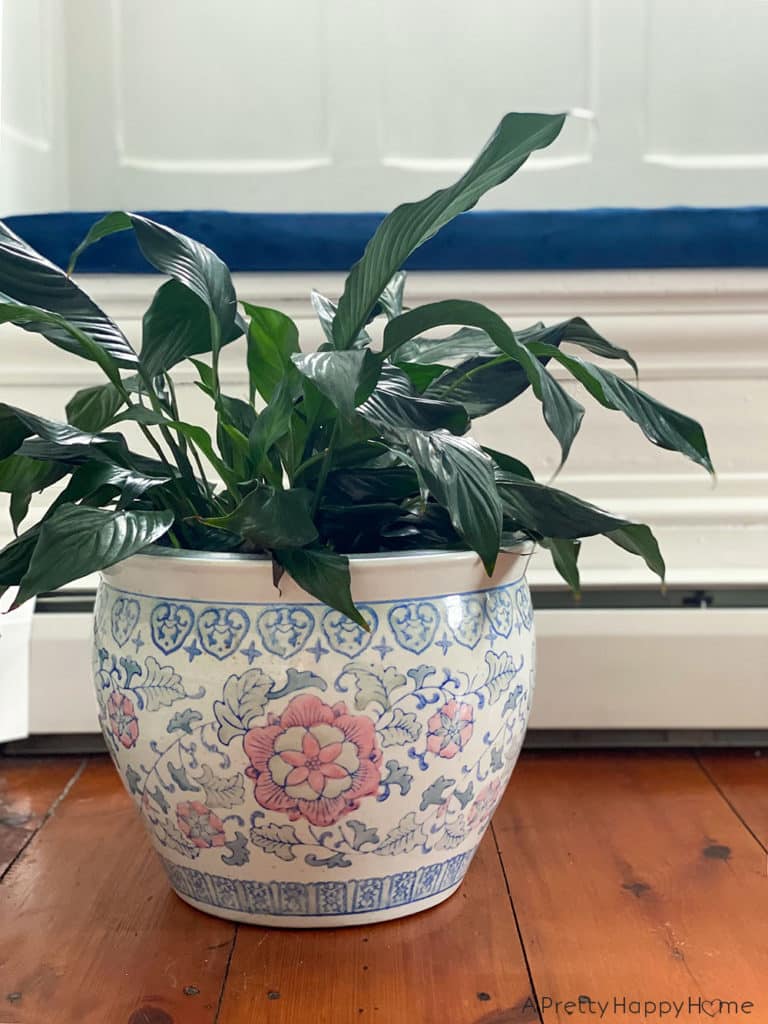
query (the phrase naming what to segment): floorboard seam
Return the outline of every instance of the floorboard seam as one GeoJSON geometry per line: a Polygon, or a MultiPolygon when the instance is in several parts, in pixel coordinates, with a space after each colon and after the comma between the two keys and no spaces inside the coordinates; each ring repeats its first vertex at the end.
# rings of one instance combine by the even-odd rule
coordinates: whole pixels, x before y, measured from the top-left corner
{"type": "Polygon", "coordinates": [[[518,937],[521,950],[523,956],[532,996],[536,1007],[537,1019],[540,1024],[544,1024],[539,1006],[539,1002],[530,962],[526,950],[520,923],[514,903],[506,869],[496,834],[495,827],[491,824],[490,829],[503,877],[518,937]]]}
{"type": "Polygon", "coordinates": [[[727,795],[720,785],[717,780],[702,761],[699,754],[695,752],[694,757],[700,769],[735,816],[764,852],[768,855],[768,846],[762,842],[760,838],[751,827],[732,801],[727,795]]]}
{"type": "Polygon", "coordinates": [[[232,939],[223,976],[218,1000],[212,1024],[218,1024],[226,990],[229,974],[239,930],[239,924],[235,923],[232,939]]]}
{"type": "Polygon", "coordinates": [[[0,874],[0,884],[4,881],[31,843],[41,831],[70,792],[82,775],[88,762],[88,758],[83,758],[70,778],[42,817],[38,826],[29,832],[26,840],[5,868],[0,874]]]}

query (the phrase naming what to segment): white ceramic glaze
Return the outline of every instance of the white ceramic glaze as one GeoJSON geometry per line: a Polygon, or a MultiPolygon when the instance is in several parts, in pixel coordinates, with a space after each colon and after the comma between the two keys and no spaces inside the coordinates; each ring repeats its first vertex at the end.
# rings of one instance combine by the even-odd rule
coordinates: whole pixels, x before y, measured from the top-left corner
{"type": "Polygon", "coordinates": [[[164,548],[136,556],[104,572],[95,610],[94,674],[102,727],[115,763],[140,812],[177,894],[201,910],[234,920],[291,928],[370,923],[414,913],[444,900],[458,887],[515,766],[528,720],[534,680],[534,637],[530,597],[524,574],[529,551],[523,548],[501,555],[493,578],[489,580],[475,554],[438,552],[352,558],[352,591],[371,627],[369,633],[313,599],[287,578],[274,590],[270,562],[257,558],[168,553],[164,548]]]}

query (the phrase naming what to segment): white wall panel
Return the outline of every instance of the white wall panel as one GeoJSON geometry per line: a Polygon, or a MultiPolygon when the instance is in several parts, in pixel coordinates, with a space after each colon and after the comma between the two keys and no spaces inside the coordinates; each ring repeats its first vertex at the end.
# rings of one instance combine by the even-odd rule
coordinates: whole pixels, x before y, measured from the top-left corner
{"type": "Polygon", "coordinates": [[[710,0],[706,3],[693,5],[689,0],[650,0],[647,17],[647,116],[646,143],[647,155],[657,162],[694,169],[708,167],[738,170],[768,164],[768,121],[764,115],[768,104],[768,74],[766,70],[766,46],[768,42],[768,5],[762,0],[710,0]]]}
{"type": "Polygon", "coordinates": [[[732,205],[768,203],[765,46],[768,39],[768,4],[761,0],[514,0],[356,0],[217,0],[3,0],[2,133],[0,140],[0,213],[120,207],[303,211],[383,209],[446,184],[462,170],[488,136],[502,111],[582,109],[591,120],[570,120],[557,142],[482,203],[485,207],[529,209],[601,206],[732,205]]]}

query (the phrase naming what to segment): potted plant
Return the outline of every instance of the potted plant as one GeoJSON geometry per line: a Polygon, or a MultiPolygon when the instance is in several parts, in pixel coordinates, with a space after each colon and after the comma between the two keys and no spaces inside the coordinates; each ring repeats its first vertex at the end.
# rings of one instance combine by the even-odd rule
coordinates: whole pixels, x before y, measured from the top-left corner
{"type": "Polygon", "coordinates": [[[444,900],[459,884],[510,776],[522,743],[532,697],[534,638],[525,566],[534,542],[548,547],[564,579],[578,588],[578,539],[601,533],[663,575],[664,565],[652,532],[535,480],[520,455],[481,447],[469,434],[471,422],[532,389],[565,461],[585,410],[549,370],[550,361],[564,367],[601,406],[627,414],[652,442],[712,469],[701,426],[564,345],[636,368],[632,357],[578,319],[514,332],[497,314],[476,302],[457,299],[406,309],[402,265],[415,249],[558,136],[563,116],[509,113],[466,173],[455,184],[385,217],[350,273],[338,304],[312,296],[327,339],[317,351],[301,351],[295,323],[278,311],[237,301],[228,269],[209,248],[140,215],[113,212],[96,223],[73,255],[115,231],[132,231],[149,264],[166,276],[144,317],[141,353],[73,280],[5,228],[0,235],[0,317],[100,366],[107,382],[79,391],[68,404],[66,423],[0,404],[0,489],[8,492],[16,538],[0,554],[0,587],[18,587],[17,604],[99,569],[102,575],[95,608],[94,676],[103,735],[178,894],[196,907],[233,920],[293,926],[361,924],[411,913],[444,900]],[[183,418],[170,371],[190,359],[216,411],[216,436],[183,418]],[[220,349],[244,334],[250,383],[248,400],[221,392],[220,349]],[[60,484],[42,522],[22,529],[32,493],[60,484]],[[138,423],[148,447],[132,451],[120,428],[138,423]],[[429,332],[446,325],[459,329],[437,338],[429,332]]]}

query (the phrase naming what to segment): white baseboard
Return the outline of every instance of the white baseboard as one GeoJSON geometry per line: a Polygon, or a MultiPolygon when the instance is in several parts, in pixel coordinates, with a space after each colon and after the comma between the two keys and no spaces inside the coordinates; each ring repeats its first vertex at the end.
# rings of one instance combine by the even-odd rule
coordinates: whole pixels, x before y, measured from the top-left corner
{"type": "MultiPolygon", "coordinates": [[[[584,426],[558,485],[612,510],[649,522],[656,531],[669,566],[669,584],[694,587],[768,587],[768,270],[713,270],[543,273],[455,273],[410,275],[408,294],[411,305],[456,295],[485,302],[516,326],[581,314],[612,340],[631,349],[640,364],[643,385],[662,400],[699,418],[706,428],[719,479],[714,487],[702,471],[650,445],[630,423],[589,403],[584,426]]],[[[768,612],[763,609],[690,611],[573,610],[539,612],[539,689],[532,724],[540,728],[755,728],[767,726],[768,612]]],[[[36,616],[33,635],[30,728],[34,733],[91,731],[95,721],[89,680],[89,616],[49,614],[36,616]]],[[[13,327],[0,327],[3,369],[0,401],[60,416],[71,391],[100,379],[98,370],[13,327]]],[[[544,481],[554,472],[558,454],[541,421],[538,404],[529,395],[476,425],[477,437],[524,459],[544,481]]],[[[308,301],[311,286],[338,297],[343,281],[339,274],[236,274],[237,293],[252,301],[281,308],[297,320],[305,344],[312,348],[322,339],[308,301]]],[[[103,275],[80,279],[139,345],[141,316],[160,280],[152,275],[127,277],[103,275]]],[[[585,541],[581,561],[585,586],[649,587],[655,580],[643,566],[605,540],[585,541]]],[[[243,347],[238,342],[224,350],[221,376],[233,394],[246,388],[243,347]]],[[[179,393],[188,419],[210,420],[210,411],[185,368],[179,368],[179,393]]],[[[540,587],[558,583],[544,552],[533,559],[529,578],[540,587]]],[[[1,519],[0,544],[9,538],[1,519]]]]}

